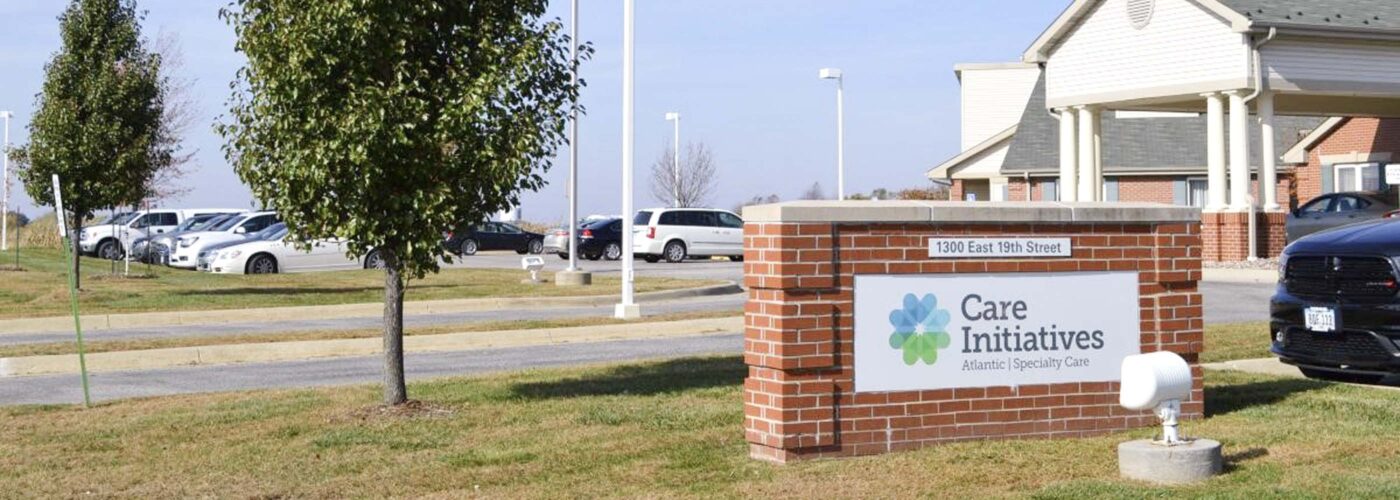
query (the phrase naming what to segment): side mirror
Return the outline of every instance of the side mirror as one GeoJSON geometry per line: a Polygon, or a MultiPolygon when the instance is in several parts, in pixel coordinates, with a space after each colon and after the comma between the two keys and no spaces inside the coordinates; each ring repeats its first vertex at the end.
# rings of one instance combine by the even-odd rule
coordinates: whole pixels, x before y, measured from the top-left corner
{"type": "Polygon", "coordinates": [[[233,233],[236,234],[242,235],[247,233],[247,231],[245,227],[240,226],[234,229],[233,233]]]}

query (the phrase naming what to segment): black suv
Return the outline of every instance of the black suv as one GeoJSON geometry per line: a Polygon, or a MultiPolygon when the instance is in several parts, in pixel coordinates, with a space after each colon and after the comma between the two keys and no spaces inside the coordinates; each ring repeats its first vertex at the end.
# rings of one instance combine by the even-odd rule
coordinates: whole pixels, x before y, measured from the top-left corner
{"type": "Polygon", "coordinates": [[[1285,363],[1296,365],[1310,378],[1373,383],[1400,372],[1400,287],[1397,281],[1397,267],[1400,262],[1400,221],[1380,220],[1349,225],[1308,236],[1288,246],[1281,257],[1280,280],[1271,303],[1271,351],[1285,363]]]}

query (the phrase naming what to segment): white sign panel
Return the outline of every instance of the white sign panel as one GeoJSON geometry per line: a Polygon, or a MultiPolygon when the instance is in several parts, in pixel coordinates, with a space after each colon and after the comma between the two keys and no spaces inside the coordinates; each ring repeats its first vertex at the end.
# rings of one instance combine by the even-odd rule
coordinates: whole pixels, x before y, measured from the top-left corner
{"type": "Polygon", "coordinates": [[[1072,246],[1070,238],[929,238],[929,258],[974,258],[1047,257],[1072,257],[1072,246]]]}
{"type": "Polygon", "coordinates": [[[1078,382],[1118,381],[1122,358],[1141,353],[1138,275],[1134,272],[963,274],[905,276],[855,276],[854,382],[857,393],[1078,382]]]}
{"type": "Polygon", "coordinates": [[[1387,165],[1383,167],[1385,174],[1385,180],[1387,185],[1400,185],[1400,165],[1387,165]]]}

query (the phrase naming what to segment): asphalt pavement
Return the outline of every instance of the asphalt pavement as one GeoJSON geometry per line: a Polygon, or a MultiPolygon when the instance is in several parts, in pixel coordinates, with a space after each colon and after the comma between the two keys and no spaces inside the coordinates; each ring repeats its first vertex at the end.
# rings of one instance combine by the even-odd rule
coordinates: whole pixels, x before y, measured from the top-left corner
{"type": "MultiPolygon", "coordinates": [[[[742,264],[723,260],[689,260],[677,263],[658,262],[649,263],[637,258],[634,262],[634,272],[637,277],[659,277],[724,280],[738,282],[742,281],[742,264]]],[[[449,268],[461,267],[474,268],[521,269],[521,255],[511,252],[493,252],[480,252],[476,255],[457,258],[455,263],[443,265],[449,268]]],[[[597,276],[620,276],[621,261],[612,261],[602,260],[594,261],[579,259],[581,269],[592,272],[597,276]]],[[[543,255],[546,267],[541,275],[549,278],[553,273],[566,269],[569,261],[552,254],[543,255]]]]}

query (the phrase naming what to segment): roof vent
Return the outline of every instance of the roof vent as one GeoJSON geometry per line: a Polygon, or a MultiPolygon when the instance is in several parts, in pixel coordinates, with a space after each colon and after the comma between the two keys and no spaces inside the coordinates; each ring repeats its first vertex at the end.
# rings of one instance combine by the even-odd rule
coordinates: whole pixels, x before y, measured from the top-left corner
{"type": "Polygon", "coordinates": [[[1155,4],[1155,0],[1127,0],[1126,4],[1128,17],[1133,27],[1140,30],[1146,27],[1149,23],[1153,15],[1155,4]]]}

